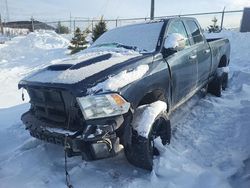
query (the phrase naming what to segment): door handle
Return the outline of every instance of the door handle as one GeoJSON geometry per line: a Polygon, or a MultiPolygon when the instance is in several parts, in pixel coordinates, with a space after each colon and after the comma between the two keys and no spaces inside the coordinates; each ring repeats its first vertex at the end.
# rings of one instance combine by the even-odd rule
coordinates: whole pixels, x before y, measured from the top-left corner
{"type": "Polygon", "coordinates": [[[210,53],[210,49],[205,49],[207,50],[204,50],[205,55],[206,54],[210,53]]]}
{"type": "Polygon", "coordinates": [[[190,55],[189,58],[189,60],[195,60],[197,57],[197,55],[190,55]]]}

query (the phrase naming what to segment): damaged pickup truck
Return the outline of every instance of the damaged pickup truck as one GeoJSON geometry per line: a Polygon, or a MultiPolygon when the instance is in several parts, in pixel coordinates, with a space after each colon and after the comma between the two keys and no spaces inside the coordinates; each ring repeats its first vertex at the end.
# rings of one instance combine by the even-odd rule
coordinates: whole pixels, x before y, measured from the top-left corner
{"type": "Polygon", "coordinates": [[[108,31],[95,41],[89,48],[70,58],[64,59],[59,63],[47,67],[21,80],[18,87],[26,89],[29,95],[31,105],[29,111],[23,114],[21,118],[31,136],[48,142],[66,146],[68,156],[81,156],[85,160],[95,160],[115,156],[121,149],[123,144],[125,154],[129,162],[139,167],[150,170],[153,166],[153,156],[159,154],[154,144],[155,138],[161,139],[163,145],[170,143],[171,133],[170,121],[168,115],[199,91],[208,92],[220,97],[222,92],[227,87],[228,77],[228,66],[230,58],[230,47],[229,40],[221,38],[206,40],[197,21],[192,18],[170,18],[162,20],[143,23],[121,27],[108,31]]]}

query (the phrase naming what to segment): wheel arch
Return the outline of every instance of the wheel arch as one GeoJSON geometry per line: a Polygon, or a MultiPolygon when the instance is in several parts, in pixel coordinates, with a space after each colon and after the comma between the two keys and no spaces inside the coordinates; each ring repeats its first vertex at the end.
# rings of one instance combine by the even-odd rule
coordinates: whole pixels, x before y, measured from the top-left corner
{"type": "Polygon", "coordinates": [[[152,90],[144,94],[139,101],[137,105],[137,107],[143,105],[152,103],[160,100],[161,101],[166,102],[167,106],[167,112],[169,109],[169,100],[167,96],[165,91],[163,89],[159,88],[152,90]]]}

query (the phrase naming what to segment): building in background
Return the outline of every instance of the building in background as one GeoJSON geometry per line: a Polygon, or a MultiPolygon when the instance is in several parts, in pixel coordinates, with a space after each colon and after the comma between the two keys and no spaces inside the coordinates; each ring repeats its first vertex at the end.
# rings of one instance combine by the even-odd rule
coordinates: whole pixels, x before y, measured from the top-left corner
{"type": "Polygon", "coordinates": [[[3,23],[4,27],[10,28],[23,29],[28,29],[30,31],[42,29],[43,30],[55,30],[55,28],[45,23],[39,21],[33,20],[35,21],[31,20],[33,21],[16,21],[3,23]]]}
{"type": "Polygon", "coordinates": [[[250,32],[250,7],[248,8],[244,8],[242,19],[240,28],[240,32],[250,32]]]}

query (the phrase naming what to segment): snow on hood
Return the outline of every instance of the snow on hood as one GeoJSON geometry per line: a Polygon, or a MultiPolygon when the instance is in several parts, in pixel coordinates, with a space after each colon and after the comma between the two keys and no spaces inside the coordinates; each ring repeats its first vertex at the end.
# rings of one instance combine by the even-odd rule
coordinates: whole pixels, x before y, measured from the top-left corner
{"type": "Polygon", "coordinates": [[[123,87],[143,77],[143,75],[147,72],[149,68],[148,65],[141,65],[130,71],[129,70],[125,70],[116,75],[110,77],[106,80],[103,82],[99,83],[95,86],[89,89],[89,93],[96,92],[101,90],[106,91],[117,91],[118,89],[123,87]]]}
{"type": "Polygon", "coordinates": [[[37,72],[23,79],[24,80],[32,82],[49,83],[56,83],[71,84],[76,83],[107,69],[113,66],[124,62],[130,59],[141,55],[135,52],[133,53],[122,53],[107,51],[93,52],[87,53],[88,51],[76,56],[71,59],[65,59],[60,62],[56,62],[55,66],[56,65],[60,65],[66,64],[70,66],[66,69],[62,70],[55,70],[47,68],[37,72]]]}

